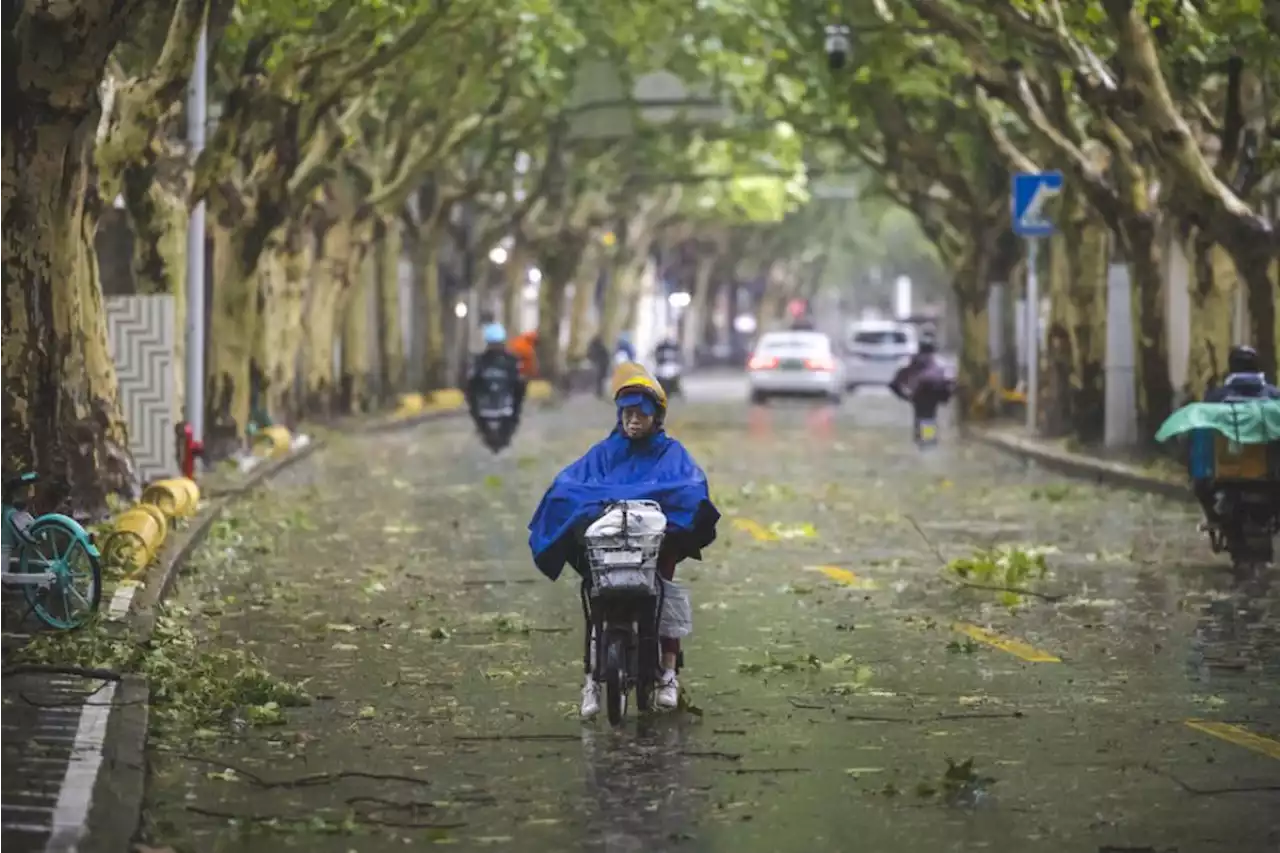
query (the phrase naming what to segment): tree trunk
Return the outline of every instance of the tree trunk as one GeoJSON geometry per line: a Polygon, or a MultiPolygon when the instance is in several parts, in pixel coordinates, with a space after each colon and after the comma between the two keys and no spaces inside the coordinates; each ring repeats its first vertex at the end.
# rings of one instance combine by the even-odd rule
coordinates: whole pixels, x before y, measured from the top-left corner
{"type": "Polygon", "coordinates": [[[1234,295],[1239,282],[1231,257],[1205,233],[1201,231],[1185,244],[1193,275],[1190,293],[1190,344],[1187,369],[1187,393],[1190,400],[1202,399],[1205,391],[1219,383],[1227,373],[1227,359],[1232,343],[1232,318],[1234,295]]]}
{"type": "Polygon", "coordinates": [[[439,246],[434,227],[423,227],[414,245],[416,274],[419,285],[419,308],[421,321],[418,327],[423,339],[421,351],[423,360],[423,390],[429,392],[445,387],[446,361],[442,299],[439,264],[439,246]]]}
{"type": "Polygon", "coordinates": [[[766,275],[764,291],[757,306],[756,317],[758,335],[772,330],[779,319],[783,316],[790,289],[790,284],[784,263],[780,261],[774,261],[769,265],[766,275]]]}
{"type": "Polygon", "coordinates": [[[1065,247],[1070,268],[1069,299],[1069,329],[1073,354],[1071,417],[1073,434],[1082,444],[1091,445],[1103,442],[1105,427],[1105,371],[1107,306],[1108,230],[1091,217],[1089,210],[1081,209],[1077,221],[1064,223],[1065,247]]]}
{"type": "Polygon", "coordinates": [[[584,360],[592,331],[589,327],[589,315],[593,304],[602,261],[601,249],[596,241],[590,241],[574,277],[574,292],[570,316],[567,355],[570,368],[584,360]]]}
{"type": "Polygon", "coordinates": [[[283,233],[279,244],[266,255],[261,265],[264,291],[264,308],[261,361],[264,374],[266,409],[274,421],[294,427],[302,415],[297,395],[299,358],[302,349],[308,280],[315,262],[315,248],[313,235],[310,229],[294,224],[283,233]]]}
{"type": "Polygon", "coordinates": [[[370,374],[370,323],[369,308],[372,280],[375,273],[372,254],[362,244],[356,250],[351,269],[352,282],[346,300],[346,306],[342,314],[342,370],[340,380],[341,410],[347,413],[358,413],[370,410],[369,380],[370,374]]]}
{"type": "Polygon", "coordinates": [[[1154,216],[1125,222],[1125,239],[1132,284],[1132,306],[1135,335],[1135,380],[1137,387],[1139,437],[1142,442],[1150,442],[1161,424],[1172,410],[1174,394],[1169,369],[1165,299],[1163,285],[1161,250],[1158,242],[1154,216]]]}
{"type": "Polygon", "coordinates": [[[107,495],[136,496],[138,485],[120,408],[114,366],[108,354],[101,292],[87,229],[94,226],[85,209],[93,134],[99,116],[95,88],[120,29],[110,16],[124,13],[111,3],[85,3],[74,14],[32,22],[33,13],[20,9],[6,39],[6,118],[3,142],[3,335],[3,427],[6,471],[33,470],[42,476],[35,500],[41,509],[63,508],[76,514],[98,516],[105,512],[107,495]]]}
{"type": "Polygon", "coordinates": [[[1226,247],[1233,261],[1240,280],[1244,283],[1250,324],[1250,343],[1258,353],[1262,370],[1270,377],[1276,377],[1277,361],[1277,320],[1276,303],[1280,296],[1280,274],[1276,273],[1275,259],[1267,242],[1253,229],[1246,229],[1244,234],[1233,234],[1233,239],[1226,247]]]}
{"type": "Polygon", "coordinates": [[[960,343],[956,409],[960,417],[967,420],[976,414],[981,396],[989,384],[991,371],[989,344],[989,300],[992,271],[992,251],[987,243],[980,237],[969,246],[961,257],[956,260],[952,286],[960,316],[960,343]]]}
{"type": "Polygon", "coordinates": [[[619,254],[609,269],[600,316],[599,329],[602,341],[611,351],[616,344],[624,320],[622,308],[627,302],[637,276],[632,264],[619,254]]]}
{"type": "Polygon", "coordinates": [[[699,247],[695,269],[692,298],[684,317],[682,352],[686,364],[694,365],[697,349],[702,342],[703,330],[706,325],[713,270],[720,255],[719,245],[714,252],[704,247],[699,247]]]}
{"type": "Polygon", "coordinates": [[[406,388],[406,360],[401,320],[400,281],[400,264],[403,244],[399,217],[389,217],[379,224],[373,251],[375,255],[378,297],[376,318],[379,353],[379,380],[378,397],[385,406],[406,388]]]}
{"type": "Polygon", "coordinates": [[[336,395],[335,344],[338,339],[338,317],[349,282],[349,273],[353,248],[351,223],[338,218],[330,222],[321,239],[321,256],[312,277],[306,325],[306,353],[303,392],[303,404],[308,415],[327,416],[335,411],[336,395]]]}
{"type": "Polygon", "coordinates": [[[247,257],[247,243],[251,238],[245,229],[214,226],[214,271],[210,309],[206,398],[207,434],[216,446],[209,448],[212,458],[221,458],[238,448],[250,420],[252,363],[260,330],[259,283],[255,271],[260,250],[253,245],[252,258],[247,257]]]}
{"type": "Polygon", "coordinates": [[[1045,436],[1058,437],[1067,434],[1070,428],[1072,395],[1071,384],[1074,362],[1074,349],[1070,333],[1070,306],[1071,258],[1068,248],[1069,240],[1065,232],[1069,229],[1070,209],[1075,199],[1064,199],[1060,218],[1063,222],[1059,232],[1049,240],[1047,290],[1050,306],[1046,350],[1041,372],[1040,394],[1041,430],[1045,436]]]}
{"type": "Polygon", "coordinates": [[[512,249],[509,257],[502,269],[504,284],[503,309],[503,320],[508,336],[513,337],[523,332],[523,311],[525,276],[525,268],[528,257],[527,250],[518,242],[512,249]]]}
{"type": "Polygon", "coordinates": [[[537,353],[540,375],[554,385],[558,385],[563,375],[563,354],[560,343],[560,327],[565,315],[565,295],[568,282],[574,277],[585,249],[587,237],[584,233],[569,232],[551,240],[550,245],[538,254],[542,277],[539,300],[538,335],[537,353]]]}

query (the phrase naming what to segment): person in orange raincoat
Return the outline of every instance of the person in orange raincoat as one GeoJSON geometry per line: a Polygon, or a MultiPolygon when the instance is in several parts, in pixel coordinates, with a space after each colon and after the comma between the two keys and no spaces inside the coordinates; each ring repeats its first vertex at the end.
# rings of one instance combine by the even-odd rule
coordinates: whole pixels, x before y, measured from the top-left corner
{"type": "Polygon", "coordinates": [[[512,339],[509,344],[509,350],[518,358],[520,375],[526,380],[538,378],[538,367],[536,349],[538,338],[537,330],[533,330],[519,335],[512,339]]]}

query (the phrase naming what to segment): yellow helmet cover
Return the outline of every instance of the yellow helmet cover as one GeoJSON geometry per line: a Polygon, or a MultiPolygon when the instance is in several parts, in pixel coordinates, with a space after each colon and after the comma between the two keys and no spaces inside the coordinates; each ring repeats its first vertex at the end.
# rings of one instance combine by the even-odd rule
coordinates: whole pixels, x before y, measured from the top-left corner
{"type": "Polygon", "coordinates": [[[668,404],[667,397],[660,383],[655,380],[641,364],[634,362],[626,362],[619,365],[615,370],[611,381],[612,396],[615,401],[627,390],[642,391],[652,396],[657,404],[659,409],[665,412],[668,404]]]}

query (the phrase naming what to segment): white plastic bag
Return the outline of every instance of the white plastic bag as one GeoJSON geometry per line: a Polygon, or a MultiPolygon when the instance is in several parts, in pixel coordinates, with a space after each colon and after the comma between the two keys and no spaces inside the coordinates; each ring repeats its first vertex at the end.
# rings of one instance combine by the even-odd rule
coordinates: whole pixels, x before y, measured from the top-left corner
{"type": "Polygon", "coordinates": [[[678,584],[660,578],[663,589],[662,610],[659,621],[659,636],[666,638],[684,638],[692,632],[692,609],[687,590],[678,584]]]}
{"type": "Polygon", "coordinates": [[[649,501],[627,501],[616,504],[588,527],[586,534],[587,541],[607,541],[620,537],[624,530],[631,536],[645,537],[660,536],[665,532],[667,520],[657,503],[649,501]]]}

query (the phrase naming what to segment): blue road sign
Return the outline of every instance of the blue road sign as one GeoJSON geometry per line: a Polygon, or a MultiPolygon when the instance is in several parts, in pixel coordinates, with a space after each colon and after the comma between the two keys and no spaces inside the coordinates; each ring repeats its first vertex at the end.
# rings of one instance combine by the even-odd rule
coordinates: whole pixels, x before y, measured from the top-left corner
{"type": "Polygon", "coordinates": [[[1044,208],[1046,203],[1061,192],[1064,180],[1061,171],[1036,173],[1017,173],[1013,176],[1012,195],[1012,219],[1014,232],[1021,237],[1045,237],[1054,234],[1055,224],[1045,215],[1044,208]]]}

